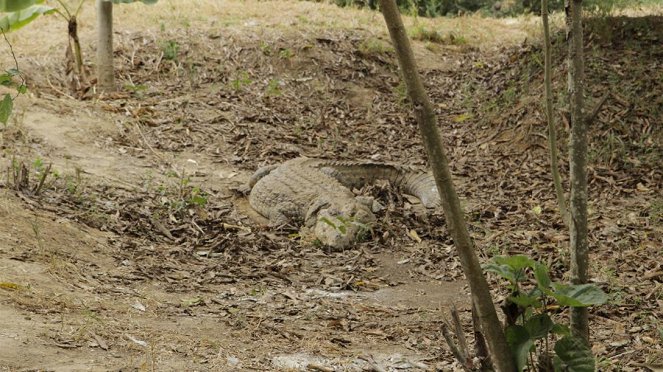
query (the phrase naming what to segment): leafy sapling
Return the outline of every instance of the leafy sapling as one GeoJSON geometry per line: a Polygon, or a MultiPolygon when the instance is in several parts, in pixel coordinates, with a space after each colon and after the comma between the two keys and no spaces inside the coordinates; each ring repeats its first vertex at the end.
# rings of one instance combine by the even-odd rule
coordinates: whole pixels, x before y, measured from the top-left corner
{"type": "Polygon", "coordinates": [[[505,302],[503,309],[506,315],[506,338],[516,362],[518,371],[595,371],[595,361],[590,348],[582,338],[574,336],[566,325],[554,322],[550,314],[552,310],[564,307],[585,307],[604,304],[608,298],[602,290],[593,284],[570,285],[552,281],[549,275],[547,267],[525,256],[517,255],[515,256],[498,256],[483,266],[485,270],[496,274],[507,280],[510,293],[505,302]],[[554,343],[553,350],[549,349],[552,341],[554,343]]]}

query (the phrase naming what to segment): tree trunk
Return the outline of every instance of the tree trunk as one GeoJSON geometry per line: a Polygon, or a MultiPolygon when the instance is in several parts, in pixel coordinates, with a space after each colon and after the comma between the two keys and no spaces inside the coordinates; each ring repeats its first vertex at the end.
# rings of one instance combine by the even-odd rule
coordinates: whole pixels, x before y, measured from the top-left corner
{"type": "Polygon", "coordinates": [[[548,123],[548,139],[551,162],[550,167],[558,206],[562,219],[567,227],[570,227],[569,216],[566,205],[565,197],[558,165],[557,140],[556,125],[555,127],[553,104],[552,81],[552,70],[551,47],[550,32],[548,14],[548,0],[541,0],[541,13],[544,36],[544,56],[545,64],[544,69],[545,101],[546,115],[548,123]]]}
{"type": "Polygon", "coordinates": [[[406,34],[399,11],[394,0],[380,0],[380,4],[396,53],[409,96],[412,102],[426,151],[441,198],[447,225],[457,250],[466,277],[470,285],[473,302],[476,306],[477,314],[486,339],[493,362],[498,371],[510,372],[515,370],[514,362],[495,309],[487,283],[474,250],[473,242],[469,235],[460,204],[453,185],[446,155],[442,143],[433,107],[429,100],[417,70],[409,40],[406,34]]]}
{"type": "MultiPolygon", "coordinates": [[[[570,101],[571,122],[570,145],[570,176],[571,182],[570,205],[570,233],[571,279],[574,284],[583,284],[588,282],[588,257],[589,259],[587,212],[587,123],[583,117],[584,85],[584,64],[582,18],[582,0],[569,0],[570,21],[566,23],[570,25],[569,35],[568,86],[570,101]]],[[[573,334],[584,339],[589,343],[589,331],[588,312],[587,308],[573,307],[571,311],[571,327],[573,334]]]]}
{"type": "Polygon", "coordinates": [[[72,16],[68,22],[68,34],[70,41],[73,45],[73,50],[75,71],[78,75],[81,80],[86,80],[83,64],[82,54],[79,37],[78,36],[78,27],[77,20],[76,16],[72,16]]]}
{"type": "Polygon", "coordinates": [[[111,1],[103,0],[96,0],[97,10],[98,41],[97,46],[97,78],[98,86],[101,91],[115,91],[113,60],[113,5],[111,1]]]}

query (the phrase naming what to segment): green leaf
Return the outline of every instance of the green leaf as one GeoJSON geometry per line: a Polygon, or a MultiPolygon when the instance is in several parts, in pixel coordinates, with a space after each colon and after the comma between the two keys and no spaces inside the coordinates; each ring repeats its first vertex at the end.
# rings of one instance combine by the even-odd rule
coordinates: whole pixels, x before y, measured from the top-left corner
{"type": "Polygon", "coordinates": [[[483,266],[485,270],[495,273],[510,281],[514,285],[518,282],[523,281],[525,278],[523,269],[534,266],[535,261],[523,255],[516,255],[514,256],[496,256],[487,264],[483,266]]]}
{"type": "Polygon", "coordinates": [[[519,295],[509,297],[509,300],[520,307],[523,308],[533,307],[538,308],[542,306],[541,302],[539,301],[538,297],[522,293],[517,294],[519,295]]]}
{"type": "Polygon", "coordinates": [[[533,270],[534,276],[536,280],[539,287],[545,289],[550,288],[551,284],[551,280],[548,273],[548,268],[544,265],[537,262],[534,265],[533,270]]]}
{"type": "Polygon", "coordinates": [[[42,159],[37,157],[33,163],[33,167],[38,170],[42,168],[44,164],[42,159]]]}
{"type": "Polygon", "coordinates": [[[34,5],[39,3],[43,3],[44,0],[0,0],[0,11],[5,13],[10,12],[16,12],[34,5]]]}
{"type": "Polygon", "coordinates": [[[520,270],[533,267],[536,263],[535,261],[526,256],[522,255],[515,255],[513,256],[498,256],[493,259],[494,262],[501,265],[506,265],[515,270],[520,270]]]}
{"type": "Polygon", "coordinates": [[[555,345],[554,348],[556,355],[556,365],[561,367],[570,372],[595,372],[595,360],[590,348],[584,340],[580,338],[572,336],[566,336],[558,341],[555,345]]]}
{"type": "Polygon", "coordinates": [[[563,324],[556,323],[552,326],[551,332],[557,335],[564,336],[570,336],[571,334],[569,327],[563,324]]]}
{"type": "Polygon", "coordinates": [[[534,343],[534,339],[531,338],[526,328],[519,325],[512,325],[506,329],[506,335],[507,341],[514,356],[517,366],[517,371],[522,371],[527,365],[527,360],[530,350],[534,343]]]}
{"type": "Polygon", "coordinates": [[[19,11],[8,13],[0,18],[0,30],[7,32],[16,30],[28,24],[41,15],[53,13],[55,9],[49,6],[41,5],[34,5],[19,11]]]}
{"type": "Polygon", "coordinates": [[[8,73],[3,73],[5,74],[0,74],[0,85],[7,86],[11,86],[13,82],[12,77],[12,75],[8,73]]]}
{"type": "Polygon", "coordinates": [[[11,114],[13,109],[13,100],[10,94],[5,94],[4,98],[0,103],[0,122],[5,125],[6,125],[11,114]]]}
{"type": "Polygon", "coordinates": [[[193,195],[190,200],[193,204],[198,206],[203,207],[205,206],[207,202],[207,198],[203,197],[205,196],[197,195],[193,195]]]}
{"type": "Polygon", "coordinates": [[[544,313],[545,314],[538,314],[533,316],[526,321],[524,325],[525,328],[532,339],[539,339],[544,338],[550,333],[552,329],[554,324],[548,315],[544,313]]]}
{"type": "Polygon", "coordinates": [[[492,272],[500,276],[505,279],[509,280],[511,283],[515,285],[517,281],[517,275],[509,266],[505,265],[501,265],[494,263],[490,263],[483,265],[484,271],[492,272]]]}
{"type": "Polygon", "coordinates": [[[554,290],[551,294],[557,301],[560,306],[581,307],[586,307],[594,305],[600,305],[606,303],[609,297],[599,288],[593,284],[568,285],[557,283],[553,283],[552,286],[554,290]]]}

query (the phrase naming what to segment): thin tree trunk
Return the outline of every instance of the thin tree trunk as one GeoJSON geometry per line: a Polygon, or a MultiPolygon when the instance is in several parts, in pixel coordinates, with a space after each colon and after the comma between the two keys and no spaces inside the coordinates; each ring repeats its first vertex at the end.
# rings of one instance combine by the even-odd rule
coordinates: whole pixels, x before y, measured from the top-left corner
{"type": "Polygon", "coordinates": [[[78,75],[81,80],[85,80],[86,78],[84,69],[83,64],[82,53],[79,39],[78,34],[78,27],[77,20],[76,16],[71,16],[68,22],[68,34],[72,44],[73,44],[73,50],[75,66],[75,71],[78,75]]]}
{"type": "Polygon", "coordinates": [[[99,89],[103,91],[111,91],[115,90],[113,59],[113,5],[111,1],[105,0],[96,0],[97,10],[97,24],[98,28],[97,57],[97,79],[99,89]]]}
{"type": "MultiPolygon", "coordinates": [[[[587,123],[583,116],[584,92],[584,64],[582,18],[582,0],[569,0],[570,25],[569,56],[569,72],[568,85],[570,101],[571,122],[570,145],[570,176],[571,182],[570,205],[571,221],[570,232],[571,279],[574,284],[583,284],[588,282],[588,262],[589,258],[587,212],[587,123]]],[[[573,307],[571,311],[571,327],[573,334],[584,339],[589,343],[589,325],[587,308],[573,307]]]]}
{"type": "Polygon", "coordinates": [[[541,12],[544,35],[544,56],[545,64],[544,71],[545,97],[546,115],[548,123],[548,138],[551,163],[550,166],[558,206],[562,219],[567,227],[570,227],[569,216],[567,208],[558,164],[557,141],[557,136],[554,118],[552,84],[552,68],[551,47],[550,32],[548,14],[548,0],[541,0],[541,12]]]}
{"type": "Polygon", "coordinates": [[[474,250],[473,242],[469,235],[460,204],[453,185],[446,155],[442,143],[433,107],[429,100],[417,70],[412,50],[398,9],[394,0],[380,0],[380,6],[392,39],[409,96],[413,105],[426,151],[441,198],[447,225],[455,245],[466,277],[470,285],[473,302],[476,306],[477,314],[486,339],[493,362],[498,371],[515,371],[515,366],[492,300],[489,288],[474,250]]]}

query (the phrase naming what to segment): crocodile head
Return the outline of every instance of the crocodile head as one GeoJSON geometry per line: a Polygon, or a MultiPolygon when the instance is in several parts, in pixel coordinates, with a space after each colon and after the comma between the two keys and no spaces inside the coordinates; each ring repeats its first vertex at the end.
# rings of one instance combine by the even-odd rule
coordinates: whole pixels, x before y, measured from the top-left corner
{"type": "Polygon", "coordinates": [[[348,203],[343,203],[342,205],[328,204],[319,209],[317,212],[315,225],[313,229],[316,237],[324,244],[331,247],[342,249],[363,238],[366,234],[370,234],[371,229],[375,222],[375,217],[370,207],[360,201],[355,200],[348,203]]]}

